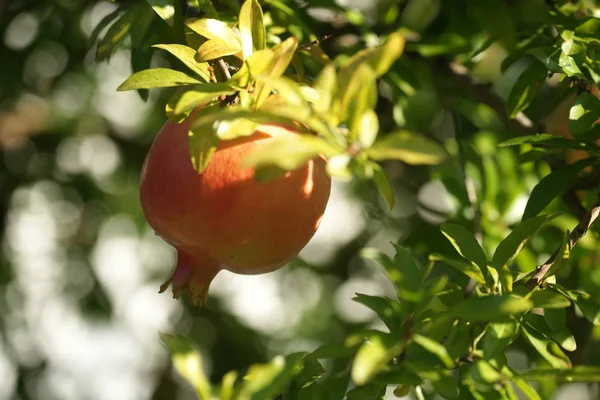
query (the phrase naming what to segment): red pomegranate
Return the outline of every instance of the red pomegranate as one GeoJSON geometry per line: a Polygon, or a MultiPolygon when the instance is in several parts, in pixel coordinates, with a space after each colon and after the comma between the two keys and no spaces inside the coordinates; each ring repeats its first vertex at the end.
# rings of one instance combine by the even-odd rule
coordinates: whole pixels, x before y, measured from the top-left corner
{"type": "Polygon", "coordinates": [[[157,136],[145,160],[141,175],[140,196],[143,212],[149,224],[163,239],[177,250],[177,265],[170,279],[161,286],[161,293],[172,283],[174,297],[178,298],[184,291],[189,290],[193,303],[200,306],[204,305],[210,283],[222,268],[241,274],[259,274],[275,270],[290,262],[313,236],[320,222],[329,197],[331,182],[324,159],[316,158],[276,179],[263,183],[254,180],[254,169],[242,167],[241,163],[251,152],[256,151],[276,140],[292,138],[299,133],[287,127],[261,124],[251,136],[220,142],[207,168],[201,174],[194,170],[190,159],[188,141],[189,121],[179,124],[167,121],[157,136]]]}

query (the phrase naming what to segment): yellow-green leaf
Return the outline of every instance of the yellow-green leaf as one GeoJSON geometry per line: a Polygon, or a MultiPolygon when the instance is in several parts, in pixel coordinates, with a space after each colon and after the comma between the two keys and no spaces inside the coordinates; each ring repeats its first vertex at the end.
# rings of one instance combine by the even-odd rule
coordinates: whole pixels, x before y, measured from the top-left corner
{"type": "Polygon", "coordinates": [[[219,40],[225,42],[228,47],[237,49],[237,51],[241,51],[241,43],[237,34],[225,23],[216,19],[205,18],[201,19],[188,19],[185,24],[192,30],[210,40],[219,40]]]}
{"type": "Polygon", "coordinates": [[[239,26],[241,38],[241,46],[244,59],[248,57],[256,50],[263,50],[266,46],[266,33],[263,20],[263,12],[258,0],[246,0],[241,8],[239,16],[239,26]]]}
{"type": "Polygon", "coordinates": [[[178,44],[158,44],[153,46],[167,51],[184,63],[189,68],[203,79],[204,81],[209,82],[211,76],[209,63],[203,63],[196,61],[195,57],[196,55],[196,51],[190,47],[178,44]]]}
{"type": "Polygon", "coordinates": [[[198,49],[196,56],[196,60],[199,62],[204,62],[216,59],[222,57],[235,54],[239,52],[239,50],[237,47],[231,46],[227,43],[219,39],[210,39],[202,44],[198,49]]]}
{"type": "Polygon", "coordinates": [[[379,160],[393,159],[400,160],[408,164],[419,165],[417,164],[434,165],[442,163],[447,158],[447,153],[442,145],[437,142],[422,135],[406,131],[397,131],[384,137],[378,141],[370,148],[366,150],[367,155],[374,160],[379,160]]]}
{"type": "Polygon", "coordinates": [[[123,82],[117,89],[119,91],[123,91],[139,89],[146,89],[158,87],[171,87],[202,83],[202,82],[182,72],[170,69],[160,68],[154,68],[140,71],[132,75],[123,82]]]}

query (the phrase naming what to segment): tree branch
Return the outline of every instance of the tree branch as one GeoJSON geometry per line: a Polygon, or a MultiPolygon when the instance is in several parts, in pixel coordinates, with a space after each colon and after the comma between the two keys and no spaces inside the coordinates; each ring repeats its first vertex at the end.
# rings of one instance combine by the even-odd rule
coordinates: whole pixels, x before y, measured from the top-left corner
{"type": "MultiPolygon", "coordinates": [[[[596,221],[600,215],[600,194],[596,202],[585,215],[581,218],[579,223],[569,236],[569,249],[573,248],[577,243],[588,231],[596,221]]],[[[537,267],[536,272],[528,282],[527,287],[532,290],[536,286],[541,286],[546,278],[547,273],[550,269],[552,264],[558,255],[559,249],[557,249],[551,257],[543,264],[537,267]]]]}

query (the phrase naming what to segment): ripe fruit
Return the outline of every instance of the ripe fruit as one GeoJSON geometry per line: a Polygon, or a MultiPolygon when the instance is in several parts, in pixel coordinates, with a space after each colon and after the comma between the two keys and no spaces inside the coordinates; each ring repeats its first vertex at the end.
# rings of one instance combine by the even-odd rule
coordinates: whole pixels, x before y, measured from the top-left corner
{"type": "Polygon", "coordinates": [[[144,214],[150,226],[168,243],[176,248],[178,257],[175,273],[161,287],[161,293],[172,283],[174,297],[178,297],[188,289],[195,305],[203,305],[212,279],[222,268],[241,274],[260,274],[278,269],[293,259],[313,236],[319,224],[329,197],[331,182],[325,168],[325,162],[321,157],[308,161],[305,165],[278,178],[265,183],[255,182],[253,168],[243,168],[240,164],[250,153],[280,138],[290,138],[297,133],[285,127],[273,125],[260,125],[251,136],[225,141],[221,141],[208,166],[201,174],[194,170],[189,155],[188,139],[189,121],[179,124],[167,122],[157,136],[144,162],[140,187],[140,198],[144,214]]]}

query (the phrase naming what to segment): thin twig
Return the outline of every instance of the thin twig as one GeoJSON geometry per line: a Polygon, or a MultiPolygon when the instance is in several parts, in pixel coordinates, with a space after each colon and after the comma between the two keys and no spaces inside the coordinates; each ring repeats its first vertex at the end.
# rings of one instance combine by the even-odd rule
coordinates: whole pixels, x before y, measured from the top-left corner
{"type": "Polygon", "coordinates": [[[330,34],[321,37],[315,40],[305,44],[298,47],[297,51],[308,50],[314,46],[318,45],[322,42],[331,38],[333,36],[330,34]]]}
{"type": "Polygon", "coordinates": [[[227,81],[231,78],[230,68],[228,64],[221,58],[217,58],[217,65],[219,69],[227,81]]]}
{"type": "MultiPolygon", "coordinates": [[[[596,202],[585,215],[581,218],[579,223],[569,236],[569,249],[573,248],[577,243],[588,231],[596,221],[600,215],[600,194],[596,202]]],[[[550,269],[559,252],[560,248],[559,247],[545,263],[537,267],[536,272],[532,277],[527,284],[528,289],[533,289],[534,287],[542,285],[546,277],[546,275],[550,269]]]]}

